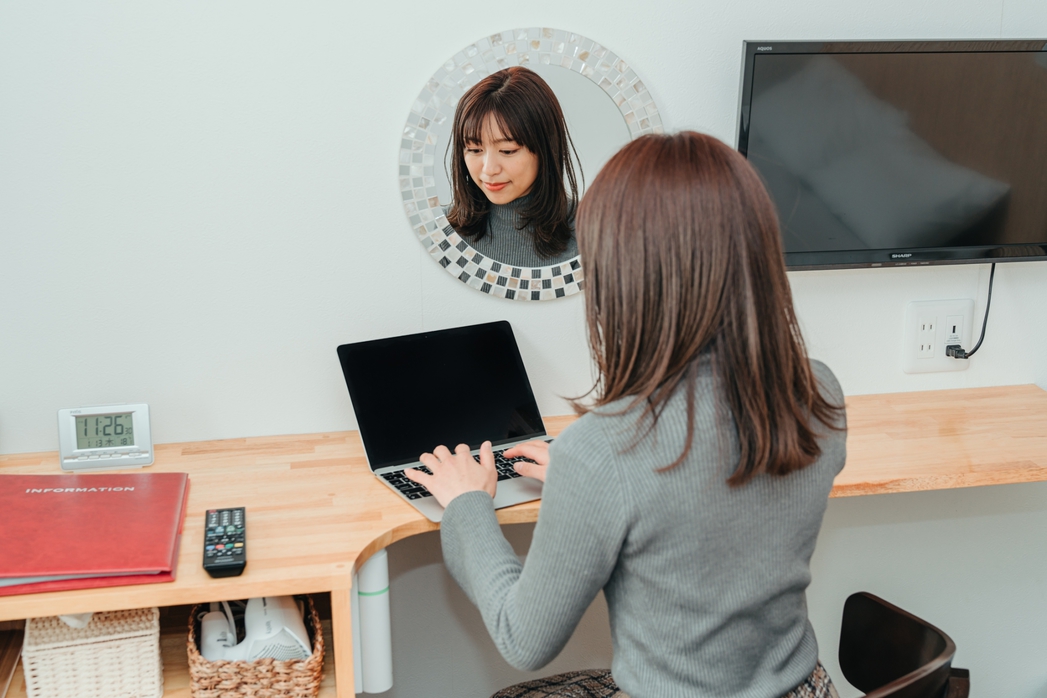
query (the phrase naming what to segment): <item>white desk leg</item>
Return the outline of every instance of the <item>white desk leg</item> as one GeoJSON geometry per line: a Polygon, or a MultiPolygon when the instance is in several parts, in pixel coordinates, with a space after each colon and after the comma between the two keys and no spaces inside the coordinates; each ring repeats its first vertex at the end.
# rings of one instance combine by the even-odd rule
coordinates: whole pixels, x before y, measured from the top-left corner
{"type": "Polygon", "coordinates": [[[375,553],[359,570],[357,590],[359,614],[361,664],[357,666],[362,675],[363,691],[367,693],[381,693],[389,690],[393,685],[389,593],[389,577],[386,551],[382,549],[375,553]]]}
{"type": "Polygon", "coordinates": [[[355,683],[354,690],[356,694],[363,693],[363,666],[361,653],[359,599],[358,591],[359,587],[358,575],[354,574],[352,580],[351,603],[352,627],[354,682],[355,683]]]}

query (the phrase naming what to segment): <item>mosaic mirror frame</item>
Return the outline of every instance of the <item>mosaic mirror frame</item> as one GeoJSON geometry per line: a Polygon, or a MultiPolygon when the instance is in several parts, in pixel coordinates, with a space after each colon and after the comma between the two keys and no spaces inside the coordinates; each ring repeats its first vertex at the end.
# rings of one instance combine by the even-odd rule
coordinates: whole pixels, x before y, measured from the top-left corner
{"type": "Polygon", "coordinates": [[[432,127],[454,117],[455,106],[467,90],[489,74],[513,66],[543,65],[558,66],[584,76],[600,87],[618,107],[632,138],[664,131],[660,115],[647,88],[626,61],[602,45],[579,34],[558,29],[533,27],[503,31],[480,39],[449,58],[429,80],[413,104],[404,129],[399,154],[399,185],[404,209],[412,229],[431,256],[451,275],[474,289],[501,298],[524,301],[551,300],[575,294],[584,289],[584,274],[578,257],[559,264],[532,268],[515,267],[487,257],[477,251],[449,224],[438,201],[434,168],[442,165],[446,143],[438,143],[432,127]]]}

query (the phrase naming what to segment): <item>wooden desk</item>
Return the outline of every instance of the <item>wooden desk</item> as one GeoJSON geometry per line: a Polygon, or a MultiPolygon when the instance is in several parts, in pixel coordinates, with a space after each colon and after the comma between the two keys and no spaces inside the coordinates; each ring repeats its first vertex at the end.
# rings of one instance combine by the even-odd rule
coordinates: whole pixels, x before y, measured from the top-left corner
{"type": "MultiPolygon", "coordinates": [[[[333,644],[337,696],[353,696],[350,597],[352,571],[377,550],[403,538],[438,528],[393,494],[369,472],[357,432],[251,438],[156,446],[156,463],[145,471],[183,471],[190,474],[191,488],[177,580],[171,583],[0,597],[0,620],[81,612],[183,604],[267,595],[330,592],[333,612],[333,644]],[[249,564],[241,578],[211,579],[200,568],[205,509],[244,505],[248,510],[249,564]]],[[[849,426],[847,465],[837,479],[831,496],[849,496],[1038,481],[1047,481],[1047,393],[1034,385],[860,396],[847,399],[849,426]]],[[[56,452],[0,456],[0,473],[59,473],[56,452]]],[[[534,522],[538,512],[537,501],[499,511],[502,523],[534,522]]],[[[573,416],[547,418],[548,431],[555,436],[573,420],[573,416]]]]}

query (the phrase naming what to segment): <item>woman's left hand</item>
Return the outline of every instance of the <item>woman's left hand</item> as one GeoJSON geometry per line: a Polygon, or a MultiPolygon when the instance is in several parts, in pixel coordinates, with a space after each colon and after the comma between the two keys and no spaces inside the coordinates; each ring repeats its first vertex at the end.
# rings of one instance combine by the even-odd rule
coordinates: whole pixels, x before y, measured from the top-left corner
{"type": "Polygon", "coordinates": [[[467,444],[459,444],[453,453],[444,446],[437,447],[433,453],[426,453],[420,456],[420,461],[429,468],[433,474],[429,475],[417,469],[408,469],[403,472],[407,478],[425,487],[444,508],[458,495],[472,491],[484,491],[494,498],[497,485],[497,472],[495,468],[491,442],[487,441],[481,445],[479,463],[471,454],[471,450],[467,444]]]}

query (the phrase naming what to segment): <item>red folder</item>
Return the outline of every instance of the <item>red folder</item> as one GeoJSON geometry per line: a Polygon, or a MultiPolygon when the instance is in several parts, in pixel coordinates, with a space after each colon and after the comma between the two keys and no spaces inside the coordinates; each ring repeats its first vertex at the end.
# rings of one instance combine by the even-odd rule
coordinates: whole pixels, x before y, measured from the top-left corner
{"type": "Polygon", "coordinates": [[[174,581],[190,481],[185,473],[139,473],[121,474],[0,475],[0,596],[50,591],[174,581]]]}

